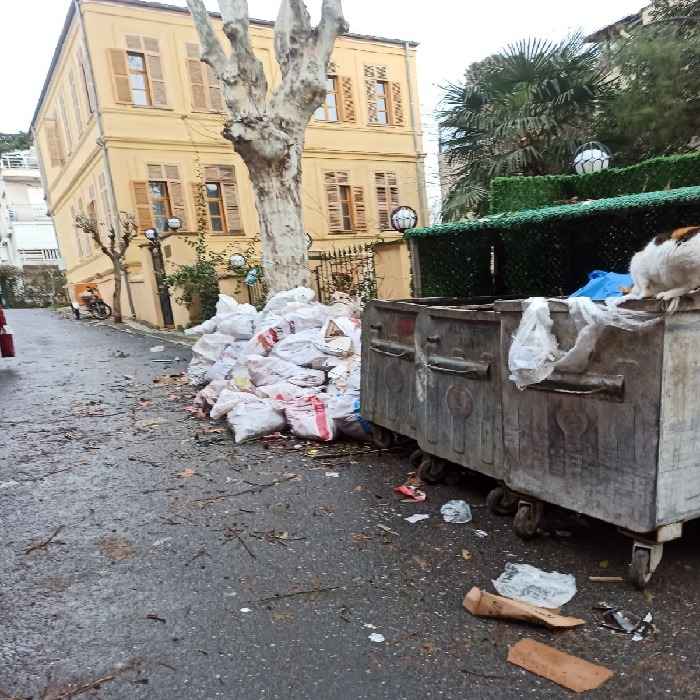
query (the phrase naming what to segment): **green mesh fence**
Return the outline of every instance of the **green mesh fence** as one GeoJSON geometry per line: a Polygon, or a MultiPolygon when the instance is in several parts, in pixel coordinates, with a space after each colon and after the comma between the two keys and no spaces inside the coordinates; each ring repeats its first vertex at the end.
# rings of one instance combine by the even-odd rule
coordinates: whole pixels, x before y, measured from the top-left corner
{"type": "Polygon", "coordinates": [[[584,175],[564,175],[533,177],[496,177],[491,184],[491,213],[509,212],[546,206],[576,197],[582,200],[607,198],[636,193],[644,193],[700,185],[700,154],[681,155],[653,158],[625,168],[614,168],[584,175]]]}
{"type": "Polygon", "coordinates": [[[700,224],[700,186],[667,191],[628,195],[583,203],[534,209],[417,229],[407,232],[406,237],[414,241],[420,270],[421,294],[425,296],[515,295],[519,296],[540,295],[552,296],[567,295],[586,282],[588,273],[595,269],[619,272],[627,272],[631,256],[659,232],[681,226],[700,224]]]}

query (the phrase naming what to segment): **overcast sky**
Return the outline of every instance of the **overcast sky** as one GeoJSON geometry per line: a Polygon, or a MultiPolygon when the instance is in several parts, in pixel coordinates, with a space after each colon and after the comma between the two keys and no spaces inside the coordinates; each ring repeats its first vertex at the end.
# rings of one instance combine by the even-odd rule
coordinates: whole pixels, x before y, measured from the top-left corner
{"type": "MultiPolygon", "coordinates": [[[[427,148],[429,152],[429,183],[432,199],[435,195],[436,174],[435,163],[436,144],[434,123],[431,116],[440,95],[439,86],[447,81],[459,79],[467,65],[486,56],[513,41],[531,36],[559,39],[578,29],[589,32],[639,10],[645,0],[586,0],[579,2],[556,0],[487,0],[480,2],[468,0],[344,0],[344,11],[353,32],[420,41],[418,57],[419,87],[427,148]]],[[[0,26],[3,30],[0,42],[0,83],[3,95],[0,106],[0,132],[11,132],[28,128],[69,4],[69,0],[0,0],[0,26]]],[[[280,0],[249,0],[251,17],[274,20],[280,0]]],[[[306,0],[313,17],[318,16],[322,0],[306,0]]],[[[218,9],[217,0],[206,0],[210,9],[218,9]]],[[[185,0],[170,0],[170,4],[185,6],[185,0]]]]}

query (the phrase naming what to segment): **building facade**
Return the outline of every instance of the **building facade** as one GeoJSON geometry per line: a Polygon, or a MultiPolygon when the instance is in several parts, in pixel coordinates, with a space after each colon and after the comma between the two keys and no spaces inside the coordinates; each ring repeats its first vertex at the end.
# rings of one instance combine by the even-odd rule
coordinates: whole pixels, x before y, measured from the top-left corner
{"type": "Polygon", "coordinates": [[[15,267],[29,275],[33,268],[55,268],[62,269],[63,265],[53,225],[47,209],[35,150],[30,150],[4,153],[0,159],[0,264],[15,267]]]}
{"type": "MultiPolygon", "coordinates": [[[[161,230],[167,271],[189,260],[191,248],[184,243],[198,227],[198,203],[206,200],[208,241],[215,250],[244,250],[260,235],[251,184],[244,163],[220,135],[225,119],[221,91],[211,72],[200,62],[197,33],[186,9],[135,0],[83,0],[71,6],[32,124],[48,192],[48,201],[66,262],[68,284],[95,283],[105,297],[111,294],[112,281],[109,262],[74,225],[74,216],[82,212],[97,219],[105,236],[120,211],[134,213],[141,231],[154,226],[161,230]],[[166,232],[168,216],[177,216],[184,224],[177,234],[166,232]]],[[[415,207],[421,223],[427,222],[422,145],[416,81],[416,45],[410,42],[349,35],[337,39],[329,69],[327,97],[307,129],[303,168],[303,207],[305,228],[313,240],[312,251],[396,237],[389,225],[390,210],[400,203],[415,207]]],[[[146,244],[140,240],[128,253],[124,308],[132,307],[136,317],[160,327],[163,321],[146,244]]],[[[250,21],[251,42],[272,86],[280,77],[274,54],[273,23],[250,21]]],[[[187,311],[174,303],[176,324],[188,323],[187,311]]],[[[213,15],[220,41],[226,42],[219,17],[213,15]]]]}

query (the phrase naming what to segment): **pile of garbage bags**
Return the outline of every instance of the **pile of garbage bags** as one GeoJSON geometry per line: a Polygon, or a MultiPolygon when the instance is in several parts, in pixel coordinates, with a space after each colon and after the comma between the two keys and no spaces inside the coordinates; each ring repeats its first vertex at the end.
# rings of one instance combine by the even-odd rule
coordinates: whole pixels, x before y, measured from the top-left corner
{"type": "Polygon", "coordinates": [[[313,289],[301,287],[273,295],[261,311],[249,304],[240,304],[230,297],[220,293],[215,316],[198,326],[187,330],[187,334],[201,336],[193,347],[193,357],[186,373],[190,383],[201,388],[194,403],[214,419],[226,419],[237,443],[288,429],[298,437],[330,441],[342,436],[362,440],[370,440],[371,426],[359,416],[360,390],[361,306],[346,295],[340,295],[330,306],[315,302],[313,289]]]}

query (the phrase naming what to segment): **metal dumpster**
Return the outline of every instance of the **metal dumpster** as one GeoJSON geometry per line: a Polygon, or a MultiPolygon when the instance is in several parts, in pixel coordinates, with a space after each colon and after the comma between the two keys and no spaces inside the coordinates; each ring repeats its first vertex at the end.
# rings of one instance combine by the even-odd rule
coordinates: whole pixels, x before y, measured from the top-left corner
{"type": "Polygon", "coordinates": [[[374,424],[374,439],[379,446],[389,446],[395,433],[415,440],[416,434],[415,391],[415,330],[418,313],[424,304],[439,303],[450,303],[448,299],[426,298],[391,301],[372,300],[368,303],[363,311],[362,342],[361,415],[374,424]]]}
{"type": "MultiPolygon", "coordinates": [[[[508,378],[507,358],[512,337],[521,319],[521,302],[498,302],[495,307],[502,317],[502,364],[503,430],[507,485],[523,496],[515,520],[516,533],[526,538],[535,534],[544,501],[615,524],[634,537],[630,575],[635,586],[644,587],[660,562],[664,542],[680,537],[683,521],[700,516],[700,370],[700,294],[685,298],[676,314],[665,316],[661,323],[635,333],[605,328],[584,374],[555,373],[547,380],[520,392],[508,378]]],[[[549,302],[554,334],[563,346],[571,346],[577,333],[564,302],[549,302]]],[[[626,308],[658,312],[657,301],[627,303],[626,308]]]]}
{"type": "MultiPolygon", "coordinates": [[[[455,307],[429,306],[420,309],[416,333],[417,361],[417,443],[425,453],[460,465],[498,480],[504,478],[502,428],[500,333],[500,318],[492,304],[455,307]]],[[[512,512],[511,505],[502,502],[506,495],[501,488],[489,493],[489,506],[496,512],[512,512]]]]}

